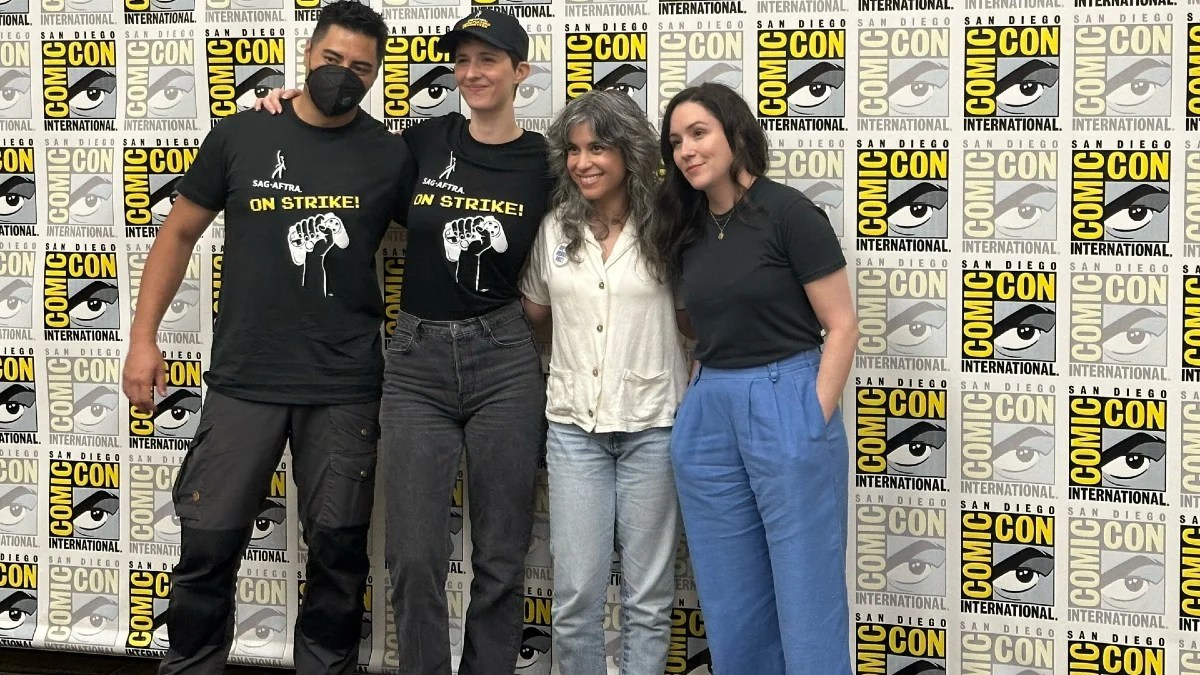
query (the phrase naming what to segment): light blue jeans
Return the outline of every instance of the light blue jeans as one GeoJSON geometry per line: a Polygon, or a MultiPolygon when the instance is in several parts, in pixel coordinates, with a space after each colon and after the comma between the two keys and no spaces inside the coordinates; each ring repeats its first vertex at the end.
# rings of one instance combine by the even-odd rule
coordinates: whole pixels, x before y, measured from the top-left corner
{"type": "Polygon", "coordinates": [[[671,628],[670,617],[675,594],[674,562],[679,530],[678,507],[670,459],[670,428],[654,428],[634,433],[589,433],[576,426],[550,422],[547,440],[547,459],[549,478],[551,545],[554,561],[553,633],[555,662],[562,675],[602,675],[606,673],[603,616],[615,540],[622,569],[620,672],[626,675],[641,675],[664,672],[671,628]]]}

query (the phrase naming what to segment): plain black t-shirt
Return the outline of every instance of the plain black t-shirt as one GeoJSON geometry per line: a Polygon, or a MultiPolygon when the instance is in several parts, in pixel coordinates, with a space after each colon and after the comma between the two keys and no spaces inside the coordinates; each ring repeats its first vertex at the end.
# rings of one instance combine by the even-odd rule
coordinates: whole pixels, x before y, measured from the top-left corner
{"type": "Polygon", "coordinates": [[[407,213],[400,222],[407,227],[405,286],[400,305],[405,312],[426,320],[460,320],[480,316],[520,298],[519,277],[545,211],[553,183],[549,173],[547,144],[543,135],[528,130],[511,142],[491,145],[478,142],[469,135],[467,119],[456,112],[417,124],[403,133],[417,166],[417,178],[408,199],[407,213]]]}
{"type": "Polygon", "coordinates": [[[703,365],[722,368],[743,368],[767,364],[822,345],[820,325],[802,286],[844,267],[846,263],[835,234],[825,214],[799,191],[761,176],[752,185],[726,227],[724,239],[718,239],[716,226],[707,219],[702,236],[683,250],[680,295],[699,336],[694,355],[703,365]]]}
{"type": "Polygon", "coordinates": [[[231,397],[275,403],[328,405],[380,399],[383,360],[379,330],[384,311],[375,272],[375,255],[412,165],[406,145],[363,110],[349,124],[336,128],[316,128],[299,119],[288,102],[281,117],[248,110],[221,121],[206,137],[191,168],[178,185],[179,193],[206,209],[226,211],[222,297],[214,335],[211,366],[205,377],[210,387],[231,397]]]}

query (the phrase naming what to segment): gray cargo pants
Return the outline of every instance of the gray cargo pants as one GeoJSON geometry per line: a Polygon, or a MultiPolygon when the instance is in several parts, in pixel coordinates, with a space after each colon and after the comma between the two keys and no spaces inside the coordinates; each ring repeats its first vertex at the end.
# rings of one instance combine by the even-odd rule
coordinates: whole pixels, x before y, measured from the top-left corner
{"type": "Polygon", "coordinates": [[[269,497],[270,483],[285,446],[290,441],[301,525],[308,549],[307,586],[295,629],[293,654],[298,674],[340,674],[353,672],[358,652],[366,580],[369,570],[367,533],[373,502],[379,402],[323,406],[269,404],[237,399],[210,390],[203,405],[201,421],[174,486],[174,505],[181,522],[181,555],[174,569],[167,622],[170,645],[159,669],[160,675],[222,673],[235,633],[234,588],[242,556],[251,539],[280,536],[286,549],[286,532],[270,533],[273,512],[282,513],[287,508],[269,497]]]}

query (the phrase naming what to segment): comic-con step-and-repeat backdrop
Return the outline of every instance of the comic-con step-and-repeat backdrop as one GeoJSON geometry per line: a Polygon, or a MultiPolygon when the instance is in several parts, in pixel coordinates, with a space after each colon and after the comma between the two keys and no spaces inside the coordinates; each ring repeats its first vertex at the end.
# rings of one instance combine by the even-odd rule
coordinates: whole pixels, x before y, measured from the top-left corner
{"type": "MultiPolygon", "coordinates": [[[[858,675],[936,673],[1186,675],[1200,671],[1200,347],[1200,6],[1172,0],[667,0],[644,2],[553,0],[498,5],[522,18],[532,35],[531,75],[516,94],[522,124],[541,131],[564,101],[596,87],[625,91],[657,122],[668,97],[693,82],[722,81],[743,92],[771,137],[770,175],[802,189],[829,214],[850,258],[862,339],[846,398],[854,477],[848,574],[854,606],[852,648],[858,675]]],[[[158,336],[168,358],[169,393],[152,416],[132,412],[119,390],[119,371],[147,250],[207,129],[269,89],[303,81],[302,55],[319,0],[3,0],[0,14],[0,645],[159,656],[167,643],[163,613],[179,541],[169,490],[197,420],[214,316],[220,311],[223,223],[216,223],[198,247],[158,336]]],[[[236,661],[288,666],[290,630],[306,590],[293,484],[286,459],[273,478],[237,583],[236,661]]],[[[464,107],[456,91],[449,61],[433,49],[439,34],[473,6],[464,1],[374,0],[392,27],[380,78],[365,105],[394,129],[464,107]]],[[[544,480],[529,571],[519,674],[549,672],[551,580],[544,480]]],[[[668,673],[707,673],[705,632],[686,551],[681,545],[668,673]]],[[[374,570],[362,623],[361,671],[386,672],[397,663],[379,528],[374,528],[374,570]]],[[[461,482],[446,504],[455,516],[448,594],[456,653],[469,583],[470,540],[461,482]]],[[[404,277],[404,239],[396,232],[386,239],[378,269],[394,318],[404,277]]],[[[605,614],[610,654],[619,654],[618,566],[605,614]]],[[[266,177],[278,158],[262,157],[266,177]]]]}

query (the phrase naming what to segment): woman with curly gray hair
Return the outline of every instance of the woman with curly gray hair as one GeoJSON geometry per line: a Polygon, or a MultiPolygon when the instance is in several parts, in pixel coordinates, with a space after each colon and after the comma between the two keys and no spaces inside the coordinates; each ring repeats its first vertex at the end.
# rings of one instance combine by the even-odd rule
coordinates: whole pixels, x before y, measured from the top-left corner
{"type": "Polygon", "coordinates": [[[554,314],[547,403],[551,546],[554,557],[553,629],[556,660],[563,674],[582,675],[606,674],[603,614],[614,540],[622,561],[620,672],[631,675],[663,672],[668,649],[671,607],[674,599],[674,555],[678,534],[677,502],[669,454],[671,427],[687,378],[673,295],[665,281],[663,257],[655,247],[654,195],[659,179],[655,132],[638,107],[623,93],[594,90],[568,103],[549,128],[550,164],[558,178],[553,208],[543,221],[522,284],[526,314],[537,323],[554,314]]]}

